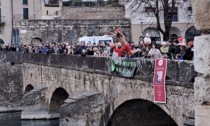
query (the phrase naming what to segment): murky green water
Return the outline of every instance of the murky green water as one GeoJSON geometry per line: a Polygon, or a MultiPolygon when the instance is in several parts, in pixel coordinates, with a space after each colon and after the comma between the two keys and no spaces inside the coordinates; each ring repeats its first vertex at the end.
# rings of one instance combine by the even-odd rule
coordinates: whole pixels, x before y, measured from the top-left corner
{"type": "Polygon", "coordinates": [[[59,126],[59,120],[21,120],[20,118],[21,112],[16,112],[12,113],[0,113],[0,126],[59,126]]]}

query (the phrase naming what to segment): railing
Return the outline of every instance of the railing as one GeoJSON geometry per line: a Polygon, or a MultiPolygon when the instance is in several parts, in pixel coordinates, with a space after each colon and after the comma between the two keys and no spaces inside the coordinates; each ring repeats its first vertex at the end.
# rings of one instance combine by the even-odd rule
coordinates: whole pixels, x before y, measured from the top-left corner
{"type": "Polygon", "coordinates": [[[26,15],[20,14],[17,14],[13,15],[13,17],[14,21],[27,20],[33,20],[37,17],[34,17],[38,15],[26,15]]]}
{"type": "Polygon", "coordinates": [[[36,14],[37,15],[27,15],[19,14],[13,15],[13,20],[15,21],[30,20],[47,20],[52,19],[50,20],[56,19],[60,19],[60,15],[62,14],[58,13],[58,15],[51,15],[53,14],[49,15],[46,15],[44,16],[36,14]]]}

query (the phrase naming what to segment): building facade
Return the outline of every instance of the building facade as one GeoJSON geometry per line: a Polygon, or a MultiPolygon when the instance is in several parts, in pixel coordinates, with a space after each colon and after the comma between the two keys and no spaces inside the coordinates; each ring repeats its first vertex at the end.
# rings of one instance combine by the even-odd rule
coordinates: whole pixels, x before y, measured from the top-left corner
{"type": "Polygon", "coordinates": [[[12,38],[11,34],[12,36],[12,18],[11,14],[12,16],[11,5],[11,0],[0,0],[0,39],[1,43],[11,43],[12,38]]]}
{"type": "MultiPolygon", "coordinates": [[[[115,6],[111,3],[104,2],[98,3],[98,1],[79,1],[73,3],[69,1],[65,1],[62,6],[56,6],[58,8],[62,8],[62,12],[63,12],[62,16],[58,17],[57,19],[45,17],[43,17],[47,15],[44,15],[46,11],[49,7],[45,5],[45,9],[46,10],[42,9],[42,16],[41,20],[20,20],[15,22],[15,26],[20,32],[19,38],[21,43],[25,44],[32,43],[41,44],[55,42],[60,42],[77,43],[78,37],[89,36],[101,36],[111,31],[114,31],[117,27],[121,27],[124,34],[129,36],[125,38],[129,41],[131,40],[130,35],[131,37],[130,30],[131,32],[130,25],[130,20],[124,19],[125,11],[124,6],[120,5],[121,6],[115,6]],[[48,20],[42,20],[44,19],[50,19],[48,20]]],[[[50,4],[46,0],[41,4],[45,3],[50,4]]],[[[56,7],[52,3],[51,6],[56,7]]]]}
{"type": "MultiPolygon", "coordinates": [[[[19,34],[27,33],[27,29],[23,29],[19,30],[17,23],[23,20],[30,20],[61,19],[62,15],[62,0],[0,0],[1,4],[0,5],[1,9],[0,32],[0,39],[6,43],[10,44],[19,43],[19,37],[18,39],[19,34]]],[[[92,18],[90,19],[104,18],[102,19],[111,18],[119,19],[117,17],[118,15],[120,19],[124,18],[131,19],[131,29],[132,41],[138,41],[140,36],[149,33],[153,41],[163,41],[163,36],[156,28],[156,20],[149,7],[142,5],[142,10],[132,13],[131,4],[131,0],[119,0],[119,3],[125,6],[125,10],[119,10],[120,13],[115,16],[110,16],[110,13],[108,17],[104,17],[99,14],[94,16],[95,15],[87,16],[92,18]],[[125,16],[123,16],[121,12],[125,12],[125,16]]],[[[171,27],[170,38],[171,40],[175,39],[180,36],[187,38],[196,34],[201,34],[197,31],[193,25],[193,17],[189,13],[191,6],[191,1],[184,1],[180,0],[182,6],[177,6],[173,18],[172,29],[171,27]]],[[[65,19],[75,19],[83,17],[84,19],[88,18],[83,15],[88,15],[88,12],[101,13],[101,11],[107,11],[102,8],[96,9],[92,9],[92,7],[89,7],[89,11],[83,7],[69,8],[71,7],[64,7],[63,14],[65,19]],[[79,16],[74,14],[75,13],[80,13],[79,16]],[[75,11],[69,11],[73,9],[75,11]],[[72,18],[75,17],[77,18],[72,18]]],[[[163,15],[160,17],[161,27],[164,29],[163,15]]]]}
{"type": "Polygon", "coordinates": [[[13,10],[14,20],[23,19],[27,19],[31,20],[36,19],[54,19],[60,17],[61,17],[61,11],[62,1],[60,0],[13,0],[13,10]]]}
{"type": "Polygon", "coordinates": [[[33,20],[44,19],[42,20],[49,19],[56,19],[61,17],[61,11],[62,1],[60,0],[0,0],[0,41],[1,41],[7,45],[14,44],[19,44],[19,34],[27,32],[24,30],[19,31],[19,29],[16,29],[17,23],[18,22],[21,20],[33,20]]]}
{"type": "MultiPolygon", "coordinates": [[[[133,9],[133,8],[137,7],[132,5],[132,0],[120,0],[120,3],[125,5],[126,14],[125,17],[130,19],[132,23],[132,40],[135,41],[139,41],[139,36],[145,36],[146,33],[149,33],[152,38],[153,41],[163,41],[163,36],[156,28],[156,19],[152,11],[152,8],[142,3],[139,9],[133,9]]],[[[191,36],[196,36],[201,34],[200,32],[195,29],[193,22],[193,17],[191,13],[192,13],[191,0],[189,1],[185,1],[179,0],[175,7],[175,11],[173,12],[172,21],[172,27],[170,33],[170,38],[172,41],[177,38],[177,37],[182,36],[186,39],[191,36]]],[[[164,15],[160,13],[160,24],[163,30],[164,30],[164,15]]],[[[171,14],[170,9],[168,13],[169,14],[171,14]]],[[[161,3],[159,3],[160,7],[161,9],[161,3]]]]}

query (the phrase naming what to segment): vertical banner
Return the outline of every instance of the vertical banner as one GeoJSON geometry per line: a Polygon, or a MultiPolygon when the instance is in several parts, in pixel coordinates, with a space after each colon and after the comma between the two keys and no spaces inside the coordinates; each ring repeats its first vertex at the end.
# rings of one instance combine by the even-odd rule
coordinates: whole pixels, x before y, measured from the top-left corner
{"type": "Polygon", "coordinates": [[[167,60],[165,59],[155,59],[155,63],[154,76],[153,80],[154,86],[154,102],[157,103],[166,103],[166,96],[165,81],[166,74],[167,64],[167,60]]]}

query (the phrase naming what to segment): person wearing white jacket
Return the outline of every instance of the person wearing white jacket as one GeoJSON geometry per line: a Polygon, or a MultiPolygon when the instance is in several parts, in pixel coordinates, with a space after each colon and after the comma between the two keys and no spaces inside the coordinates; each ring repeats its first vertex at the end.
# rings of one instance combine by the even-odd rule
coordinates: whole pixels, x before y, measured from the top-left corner
{"type": "Polygon", "coordinates": [[[152,56],[150,57],[155,59],[158,58],[163,58],[163,57],[159,49],[158,50],[156,44],[152,44],[152,48],[150,50],[148,54],[148,56],[152,56]]]}

